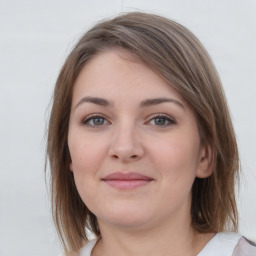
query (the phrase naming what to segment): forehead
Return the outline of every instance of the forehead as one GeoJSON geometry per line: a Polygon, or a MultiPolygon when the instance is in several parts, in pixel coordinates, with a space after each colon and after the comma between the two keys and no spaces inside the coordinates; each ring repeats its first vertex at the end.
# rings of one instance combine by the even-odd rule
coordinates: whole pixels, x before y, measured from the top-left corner
{"type": "Polygon", "coordinates": [[[83,94],[100,94],[96,96],[113,96],[117,94],[117,92],[121,93],[125,93],[130,97],[140,96],[138,94],[145,97],[152,95],[161,97],[165,94],[172,94],[181,100],[181,96],[173,89],[171,85],[164,80],[146,64],[141,61],[139,57],[125,49],[116,48],[106,50],[97,54],[89,61],[85,65],[79,74],[74,85],[73,97],[76,98],[83,94]]]}

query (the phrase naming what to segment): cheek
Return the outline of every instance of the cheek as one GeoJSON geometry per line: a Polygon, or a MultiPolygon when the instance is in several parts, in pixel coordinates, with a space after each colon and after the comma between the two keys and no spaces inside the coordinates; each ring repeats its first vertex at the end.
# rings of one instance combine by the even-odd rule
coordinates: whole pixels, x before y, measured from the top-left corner
{"type": "Polygon", "coordinates": [[[174,212],[181,207],[186,207],[185,211],[189,211],[191,199],[191,190],[195,177],[196,177],[197,161],[198,144],[196,140],[188,140],[187,136],[175,134],[175,136],[170,136],[164,140],[155,141],[154,148],[151,143],[150,159],[153,163],[153,167],[158,175],[159,185],[156,189],[155,194],[158,195],[159,207],[163,209],[163,212],[168,212],[166,213],[174,212]]]}
{"type": "Polygon", "coordinates": [[[68,145],[71,157],[71,161],[72,170],[78,190],[80,190],[86,187],[91,184],[92,178],[96,176],[98,171],[100,168],[100,164],[105,154],[105,147],[102,141],[96,139],[94,140],[93,136],[86,136],[86,137],[82,135],[78,132],[74,132],[69,135],[68,145]]]}
{"type": "Polygon", "coordinates": [[[198,162],[199,146],[199,139],[195,138],[189,138],[183,134],[180,136],[176,135],[165,139],[164,142],[165,143],[155,142],[159,144],[151,148],[151,155],[153,159],[155,167],[159,171],[160,176],[164,176],[166,180],[172,184],[178,181],[183,182],[194,180],[196,173],[197,166],[198,162]]]}
{"type": "Polygon", "coordinates": [[[100,140],[94,136],[83,136],[78,133],[71,134],[69,138],[69,147],[72,163],[74,173],[75,172],[80,172],[85,174],[92,171],[92,170],[97,169],[97,165],[100,161],[104,154],[105,156],[106,149],[106,145],[104,144],[104,140],[100,140]]]}
{"type": "Polygon", "coordinates": [[[91,139],[85,139],[81,140],[81,136],[79,140],[72,140],[69,144],[69,148],[71,156],[72,162],[72,166],[74,177],[75,182],[78,192],[84,203],[88,206],[92,205],[93,203],[97,203],[97,198],[95,198],[95,192],[97,184],[95,181],[97,181],[99,177],[99,172],[103,159],[103,155],[105,155],[104,151],[104,147],[102,141],[100,142],[94,141],[94,144],[91,139]]]}

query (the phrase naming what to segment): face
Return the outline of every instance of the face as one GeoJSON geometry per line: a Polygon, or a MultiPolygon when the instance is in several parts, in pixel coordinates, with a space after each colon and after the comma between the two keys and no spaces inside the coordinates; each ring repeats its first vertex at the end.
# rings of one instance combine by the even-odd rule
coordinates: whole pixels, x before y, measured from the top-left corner
{"type": "Polygon", "coordinates": [[[200,143],[198,128],[195,116],[189,106],[176,91],[149,68],[125,50],[116,49],[100,53],[90,60],[81,71],[74,85],[68,139],[68,143],[72,161],[69,168],[73,173],[78,192],[86,205],[97,217],[100,225],[112,225],[122,228],[144,228],[180,218],[187,218],[190,212],[191,188],[195,177],[204,177],[209,176],[207,151],[200,143]]]}

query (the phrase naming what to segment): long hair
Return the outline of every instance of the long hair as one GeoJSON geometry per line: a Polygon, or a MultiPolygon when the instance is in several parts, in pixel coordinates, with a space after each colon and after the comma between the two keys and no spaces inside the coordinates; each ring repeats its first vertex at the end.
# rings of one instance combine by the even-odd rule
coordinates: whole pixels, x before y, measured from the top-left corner
{"type": "Polygon", "coordinates": [[[235,196],[235,187],[239,166],[239,161],[236,140],[222,85],[213,63],[207,52],[196,37],[185,27],[171,20],[157,15],[136,12],[121,15],[115,18],[98,23],[82,36],[67,58],[61,70],[57,80],[54,92],[52,109],[49,124],[47,150],[50,166],[52,211],[57,230],[63,243],[65,251],[77,252],[88,239],[86,229],[90,230],[97,236],[101,236],[97,221],[96,216],[90,212],[79,196],[74,181],[73,173],[68,169],[71,160],[67,141],[73,86],[79,73],[87,62],[102,51],[116,47],[124,48],[139,57],[141,61],[150,67],[178,92],[193,110],[196,116],[202,143],[206,143],[211,147],[214,157],[214,170],[210,177],[202,179],[196,177],[192,189],[192,199],[191,210],[192,224],[195,230],[202,233],[207,232],[219,232],[225,230],[236,231],[238,224],[237,210],[235,196]]]}

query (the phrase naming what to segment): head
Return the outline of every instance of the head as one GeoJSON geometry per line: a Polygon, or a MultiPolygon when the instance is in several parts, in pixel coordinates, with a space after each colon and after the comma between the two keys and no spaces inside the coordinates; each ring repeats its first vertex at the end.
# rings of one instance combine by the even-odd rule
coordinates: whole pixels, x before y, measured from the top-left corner
{"type": "Polygon", "coordinates": [[[143,63],[165,81],[186,103],[190,108],[195,116],[200,138],[200,144],[206,147],[211,155],[211,174],[203,178],[197,177],[194,181],[191,191],[191,206],[190,210],[192,225],[195,230],[202,233],[237,229],[237,212],[235,198],[235,180],[238,170],[238,155],[235,137],[225,97],[219,77],[207,52],[198,40],[188,29],[173,21],[156,15],[140,13],[128,13],[100,23],[89,30],[77,43],[64,64],[57,80],[53,99],[53,103],[49,126],[47,150],[51,169],[51,181],[53,216],[66,250],[77,251],[87,239],[85,228],[89,229],[99,236],[100,232],[96,216],[89,210],[80,197],[74,180],[74,176],[70,169],[71,157],[68,142],[69,126],[74,86],[81,71],[90,60],[109,50],[122,49],[136,57],[139,62],[143,63]]]}

